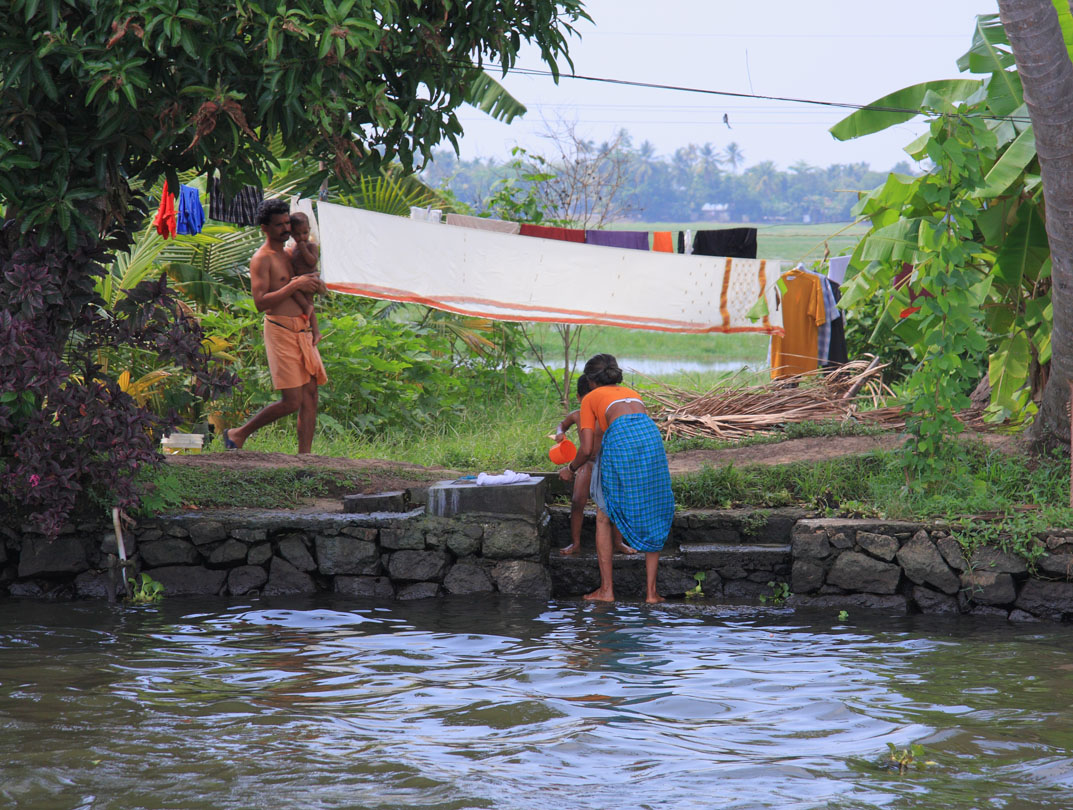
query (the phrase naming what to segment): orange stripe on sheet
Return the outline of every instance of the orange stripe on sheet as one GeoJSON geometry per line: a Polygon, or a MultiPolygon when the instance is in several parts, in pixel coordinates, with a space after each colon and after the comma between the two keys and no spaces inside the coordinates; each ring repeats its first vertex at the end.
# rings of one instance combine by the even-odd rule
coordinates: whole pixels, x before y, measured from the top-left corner
{"type": "MultiPolygon", "coordinates": [[[[759,287],[759,297],[763,298],[766,294],[766,260],[761,260],[758,273],[759,287]]],[[[770,330],[770,324],[769,313],[765,312],[762,322],[766,332],[770,330]]]]}
{"type": "Polygon", "coordinates": [[[727,256],[720,297],[720,313],[723,320],[723,326],[726,330],[730,328],[730,317],[727,300],[732,268],[732,258],[727,256]]]}
{"type": "MultiPolygon", "coordinates": [[[[784,334],[784,329],[777,327],[762,328],[758,326],[738,327],[712,326],[685,321],[681,322],[664,321],[660,318],[658,323],[644,323],[629,319],[613,320],[614,316],[540,315],[534,313],[523,320],[527,322],[568,323],[587,325],[600,325],[654,331],[704,334],[709,333],[743,333],[784,334]]],[[[453,313],[496,320],[519,321],[518,317],[504,317],[501,313],[489,312],[484,309],[466,307],[449,303],[449,299],[438,299],[401,292],[387,292],[381,288],[359,286],[354,284],[329,282],[325,285],[333,291],[379,299],[421,304],[453,313]]],[[[537,308],[527,308],[533,310],[544,311],[537,308]]]]}
{"type": "MultiPolygon", "coordinates": [[[[504,302],[493,299],[478,298],[469,296],[437,296],[433,297],[422,297],[422,300],[436,301],[458,305],[483,306],[505,311],[544,312],[553,312],[576,318],[597,318],[629,324],[637,320],[636,316],[619,315],[611,313],[504,302]]],[[[417,295],[408,291],[379,285],[361,285],[342,283],[337,286],[341,291],[348,286],[365,292],[357,293],[371,297],[391,296],[393,300],[404,300],[400,296],[410,297],[417,295]]],[[[695,322],[672,319],[645,317],[644,321],[653,324],[678,325],[695,322]]]]}

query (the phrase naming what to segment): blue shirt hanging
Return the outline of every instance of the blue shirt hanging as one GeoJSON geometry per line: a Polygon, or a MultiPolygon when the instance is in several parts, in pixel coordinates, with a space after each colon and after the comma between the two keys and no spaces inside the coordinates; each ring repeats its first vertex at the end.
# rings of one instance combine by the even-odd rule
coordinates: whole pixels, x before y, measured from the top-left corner
{"type": "Polygon", "coordinates": [[[200,199],[200,193],[198,189],[184,184],[180,186],[180,192],[178,196],[177,223],[177,233],[188,235],[200,233],[204,225],[205,219],[204,211],[200,199]]]}

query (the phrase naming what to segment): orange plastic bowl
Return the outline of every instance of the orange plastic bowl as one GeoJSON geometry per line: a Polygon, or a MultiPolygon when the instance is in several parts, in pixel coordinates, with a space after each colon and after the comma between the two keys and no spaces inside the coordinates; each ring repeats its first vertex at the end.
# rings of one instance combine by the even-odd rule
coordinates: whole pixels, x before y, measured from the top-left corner
{"type": "Polygon", "coordinates": [[[568,439],[564,439],[563,441],[553,446],[549,451],[549,457],[552,462],[557,465],[563,465],[571,463],[576,455],[576,446],[568,439]]]}

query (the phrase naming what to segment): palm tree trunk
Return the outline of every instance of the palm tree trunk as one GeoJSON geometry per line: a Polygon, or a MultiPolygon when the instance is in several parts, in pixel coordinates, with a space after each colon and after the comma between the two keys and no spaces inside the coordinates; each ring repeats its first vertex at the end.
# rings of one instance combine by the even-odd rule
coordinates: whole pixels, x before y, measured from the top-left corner
{"type": "Polygon", "coordinates": [[[1051,371],[1031,438],[1041,446],[1070,446],[1069,404],[1070,384],[1073,380],[1073,68],[1052,0],[998,0],[1000,16],[1009,38],[1024,89],[1024,97],[1032,120],[1041,170],[1045,204],[1045,218],[1052,259],[1052,304],[1053,318],[1051,371]]]}

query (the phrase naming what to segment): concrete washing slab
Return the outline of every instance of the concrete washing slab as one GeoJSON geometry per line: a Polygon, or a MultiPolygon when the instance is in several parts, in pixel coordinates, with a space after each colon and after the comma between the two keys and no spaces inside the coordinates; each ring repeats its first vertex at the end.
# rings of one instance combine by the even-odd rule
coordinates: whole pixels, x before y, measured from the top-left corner
{"type": "Polygon", "coordinates": [[[465,513],[480,513],[524,517],[536,522],[541,521],[545,508],[545,482],[543,478],[534,478],[527,481],[504,485],[480,486],[470,479],[461,479],[439,482],[430,486],[428,493],[427,514],[438,517],[451,517],[465,513]]]}

